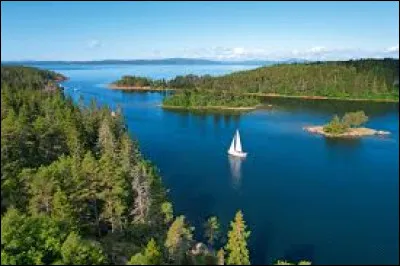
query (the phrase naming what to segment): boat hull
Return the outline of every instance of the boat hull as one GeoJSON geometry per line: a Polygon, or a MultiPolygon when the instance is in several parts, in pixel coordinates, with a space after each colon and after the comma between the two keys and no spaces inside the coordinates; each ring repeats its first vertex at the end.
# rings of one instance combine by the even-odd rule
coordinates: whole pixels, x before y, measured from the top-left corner
{"type": "Polygon", "coordinates": [[[230,151],[228,149],[228,154],[234,156],[242,158],[245,158],[247,155],[248,154],[244,152],[230,151]]]}

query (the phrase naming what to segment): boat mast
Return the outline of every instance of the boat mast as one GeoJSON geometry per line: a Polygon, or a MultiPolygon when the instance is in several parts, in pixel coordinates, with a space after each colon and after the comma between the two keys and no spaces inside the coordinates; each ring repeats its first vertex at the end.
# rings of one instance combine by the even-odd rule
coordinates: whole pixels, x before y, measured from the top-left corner
{"type": "Polygon", "coordinates": [[[236,141],[235,150],[238,152],[242,152],[242,148],[240,138],[239,132],[237,129],[236,134],[236,141]]]}

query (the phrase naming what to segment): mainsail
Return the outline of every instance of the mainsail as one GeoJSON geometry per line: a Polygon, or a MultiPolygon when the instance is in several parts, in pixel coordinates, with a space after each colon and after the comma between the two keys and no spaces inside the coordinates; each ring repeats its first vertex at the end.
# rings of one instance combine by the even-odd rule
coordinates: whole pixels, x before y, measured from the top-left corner
{"type": "Polygon", "coordinates": [[[231,143],[229,150],[229,152],[234,152],[235,148],[235,136],[234,136],[231,143]]]}
{"type": "Polygon", "coordinates": [[[237,129],[236,134],[236,142],[235,151],[240,152],[242,152],[242,147],[241,145],[239,132],[237,129]]]}

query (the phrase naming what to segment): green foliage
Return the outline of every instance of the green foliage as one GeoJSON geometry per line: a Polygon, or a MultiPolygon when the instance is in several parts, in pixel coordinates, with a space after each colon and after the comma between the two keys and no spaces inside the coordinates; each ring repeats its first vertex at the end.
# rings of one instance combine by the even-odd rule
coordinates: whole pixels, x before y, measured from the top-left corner
{"type": "Polygon", "coordinates": [[[128,265],[151,265],[148,262],[146,257],[141,253],[136,253],[138,254],[133,255],[127,264],[128,265]]]}
{"type": "Polygon", "coordinates": [[[173,95],[168,97],[164,98],[163,102],[163,106],[167,107],[170,106],[174,107],[174,106],[186,108],[193,108],[200,107],[204,108],[221,107],[254,107],[260,103],[260,99],[253,96],[237,95],[224,91],[215,91],[187,90],[182,91],[174,93],[173,95]]]}
{"type": "Polygon", "coordinates": [[[150,79],[144,77],[132,76],[123,76],[121,79],[113,83],[117,86],[122,86],[141,87],[149,86],[153,85],[153,81],[150,79]]]}
{"type": "Polygon", "coordinates": [[[218,265],[224,265],[225,261],[225,253],[223,248],[221,248],[217,253],[218,265]]]}
{"type": "Polygon", "coordinates": [[[66,232],[62,230],[59,223],[46,216],[42,216],[32,217],[21,214],[15,209],[9,209],[6,214],[2,217],[1,222],[2,264],[13,263],[21,265],[22,264],[49,264],[60,258],[61,246],[66,236],[66,232]]]}
{"type": "Polygon", "coordinates": [[[165,243],[165,247],[167,248],[170,258],[176,263],[181,262],[184,257],[185,253],[191,245],[192,241],[192,233],[193,229],[185,224],[185,216],[178,216],[171,225],[167,233],[167,237],[165,243]]]}
{"type": "Polygon", "coordinates": [[[71,232],[61,247],[62,263],[69,265],[95,265],[106,264],[107,262],[102,250],[98,243],[86,240],[82,240],[80,236],[74,232],[71,232]]]}
{"type": "Polygon", "coordinates": [[[171,222],[173,219],[173,208],[171,203],[169,202],[163,202],[161,206],[161,212],[162,212],[164,216],[164,220],[167,224],[171,222]]]}
{"type": "Polygon", "coordinates": [[[150,265],[159,265],[157,264],[161,263],[161,254],[159,249],[154,239],[152,238],[148,243],[145,249],[144,254],[144,255],[147,259],[150,265]]]}
{"type": "Polygon", "coordinates": [[[61,81],[66,79],[66,77],[58,73],[52,71],[46,70],[39,70],[35,68],[31,67],[19,66],[18,67],[12,66],[5,66],[1,65],[1,87],[15,87],[19,86],[31,89],[40,90],[50,83],[54,85],[55,83],[51,81],[61,81]]]}
{"type": "Polygon", "coordinates": [[[53,218],[53,219],[57,220],[61,222],[65,222],[70,228],[74,228],[78,225],[74,224],[76,223],[76,213],[69,200],[66,194],[60,190],[58,190],[54,195],[52,205],[52,210],[51,214],[53,218]]]}
{"type": "Polygon", "coordinates": [[[356,127],[360,126],[368,121],[368,118],[363,111],[356,111],[358,112],[353,112],[347,113],[344,115],[342,119],[342,123],[343,123],[349,127],[356,127]]]}
{"type": "Polygon", "coordinates": [[[217,217],[213,216],[209,218],[205,224],[205,237],[207,238],[208,242],[208,244],[212,246],[219,237],[219,233],[220,226],[217,217]]]}
{"type": "Polygon", "coordinates": [[[345,114],[341,120],[336,114],[333,118],[328,124],[324,126],[323,130],[328,133],[333,134],[335,135],[344,133],[348,131],[351,127],[356,127],[361,125],[367,122],[368,118],[363,111],[359,111],[355,112],[350,112],[345,114]]]}
{"type": "Polygon", "coordinates": [[[250,265],[249,254],[247,247],[247,240],[250,235],[250,231],[247,231],[245,223],[242,213],[240,210],[236,213],[234,221],[231,222],[231,229],[228,233],[228,242],[225,248],[228,254],[226,261],[227,265],[250,265]]]}
{"type": "Polygon", "coordinates": [[[159,265],[161,262],[161,253],[154,239],[152,238],[148,243],[144,251],[144,255],[143,252],[141,252],[137,253],[131,257],[130,262],[129,260],[128,265],[159,265]]]}
{"type": "Polygon", "coordinates": [[[331,121],[326,125],[323,128],[324,131],[331,134],[340,134],[344,133],[348,130],[348,126],[340,121],[340,119],[336,114],[331,121]]]}
{"type": "MultiPolygon", "coordinates": [[[[145,237],[154,236],[159,238],[166,234],[167,226],[161,226],[164,215],[161,211],[161,204],[167,200],[165,190],[154,167],[143,159],[136,142],[132,141],[127,132],[120,109],[114,117],[109,108],[100,107],[94,102],[88,107],[74,105],[71,98],[66,98],[60,90],[48,90],[48,85],[55,79],[60,81],[62,76],[55,73],[31,68],[2,66],[1,115],[1,161],[2,213],[13,207],[30,214],[24,218],[32,223],[50,223],[49,228],[54,224],[60,238],[52,263],[62,263],[60,249],[64,239],[72,231],[81,232],[85,239],[97,237],[102,244],[107,237],[112,241],[111,246],[116,247],[123,243],[121,250],[130,250],[132,245],[141,246],[146,239],[135,239],[135,243],[126,242],[124,237],[132,232],[145,233],[145,237]],[[141,200],[145,198],[149,209],[144,220],[142,212],[135,212],[140,191],[146,183],[147,194],[140,194],[141,200]],[[132,223],[138,218],[145,223],[142,230],[132,223]],[[138,187],[133,186],[134,180],[139,180],[138,187]]],[[[31,228],[23,235],[28,240],[12,241],[14,248],[8,245],[2,250],[2,258],[9,262],[41,263],[45,260],[50,261],[46,252],[41,250],[47,247],[40,240],[34,241],[36,232],[31,228]]],[[[88,260],[96,260],[90,255],[95,248],[88,242],[79,238],[74,240],[77,244],[71,246],[85,253],[88,260]]],[[[112,262],[121,262],[126,255],[112,249],[104,249],[112,262]]],[[[10,238],[23,236],[17,230],[5,231],[10,238]]]]}
{"type": "Polygon", "coordinates": [[[218,77],[202,76],[202,77],[190,75],[186,76],[178,76],[169,82],[168,86],[173,88],[182,89],[190,89],[218,91],[226,90],[237,93],[258,93],[288,95],[309,96],[321,96],[343,98],[365,98],[370,99],[374,98],[395,99],[399,98],[398,82],[399,72],[399,59],[361,59],[357,60],[330,62],[319,62],[299,64],[283,64],[236,72],[218,77]]]}

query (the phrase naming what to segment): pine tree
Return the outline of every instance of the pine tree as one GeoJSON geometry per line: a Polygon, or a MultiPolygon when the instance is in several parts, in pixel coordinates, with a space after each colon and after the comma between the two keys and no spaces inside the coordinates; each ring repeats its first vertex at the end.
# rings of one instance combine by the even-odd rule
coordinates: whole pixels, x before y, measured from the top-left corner
{"type": "Polygon", "coordinates": [[[161,262],[161,254],[159,249],[154,239],[152,238],[151,238],[146,247],[144,253],[145,258],[146,256],[147,262],[151,265],[159,265],[161,262]]]}
{"type": "Polygon", "coordinates": [[[110,223],[112,232],[122,229],[123,224],[124,220],[124,213],[127,209],[126,201],[128,188],[125,180],[120,170],[115,164],[109,154],[104,154],[99,162],[100,168],[100,173],[104,187],[99,197],[104,201],[104,205],[101,217],[110,223]]]}
{"type": "Polygon", "coordinates": [[[116,146],[115,137],[111,129],[110,124],[111,123],[108,118],[105,118],[101,123],[98,134],[98,145],[102,152],[109,155],[114,159],[115,151],[116,146]]]}
{"type": "Polygon", "coordinates": [[[219,236],[219,232],[220,226],[217,217],[213,216],[209,218],[205,224],[205,236],[209,245],[213,246],[216,240],[217,240],[219,236]]]}
{"type": "Polygon", "coordinates": [[[175,263],[180,263],[184,258],[186,252],[189,248],[192,241],[192,232],[193,228],[188,227],[185,223],[185,217],[182,215],[177,217],[170,227],[167,233],[167,237],[165,242],[165,246],[168,250],[169,256],[175,263]]]}
{"type": "Polygon", "coordinates": [[[161,254],[153,238],[148,242],[148,243],[146,247],[143,252],[135,253],[137,254],[133,255],[127,264],[130,265],[159,265],[161,262],[161,254]]]}
{"type": "Polygon", "coordinates": [[[173,207],[171,203],[169,202],[163,202],[161,205],[161,211],[164,215],[164,220],[167,224],[171,222],[173,218],[173,207]]]}
{"type": "Polygon", "coordinates": [[[66,239],[63,244],[61,248],[62,264],[67,265],[95,265],[106,264],[106,258],[103,252],[99,243],[82,239],[77,233],[71,232],[66,239]]]}
{"type": "Polygon", "coordinates": [[[78,199],[79,205],[79,210],[80,214],[84,217],[88,217],[90,223],[94,223],[98,235],[100,235],[100,212],[99,201],[101,197],[101,193],[104,189],[105,185],[99,172],[99,167],[98,163],[90,151],[88,151],[85,155],[80,166],[78,179],[77,182],[77,189],[74,193],[78,199]]]}
{"type": "Polygon", "coordinates": [[[32,214],[37,214],[41,213],[50,214],[52,209],[52,205],[53,197],[56,187],[52,178],[52,174],[50,169],[42,167],[44,168],[39,169],[38,174],[34,175],[29,185],[29,194],[31,195],[30,202],[30,210],[32,214]]]}
{"type": "Polygon", "coordinates": [[[139,223],[146,223],[148,216],[151,203],[150,196],[150,184],[149,176],[145,162],[141,160],[131,171],[131,175],[133,179],[132,182],[132,191],[135,193],[134,204],[131,214],[134,216],[134,222],[139,223]]]}
{"type": "Polygon", "coordinates": [[[123,169],[127,174],[133,166],[137,163],[139,156],[139,152],[135,145],[135,143],[130,139],[129,135],[126,131],[125,133],[123,133],[120,140],[119,157],[119,161],[123,169]]]}
{"type": "Polygon", "coordinates": [[[240,210],[236,213],[234,221],[231,222],[231,229],[228,234],[228,242],[225,248],[228,254],[227,261],[227,265],[250,265],[249,256],[249,252],[247,248],[247,239],[250,235],[250,232],[246,230],[246,226],[243,217],[242,213],[240,210]]]}
{"type": "Polygon", "coordinates": [[[224,257],[225,253],[223,248],[221,248],[217,253],[218,265],[224,265],[224,257]]]}
{"type": "Polygon", "coordinates": [[[132,256],[127,264],[128,265],[151,265],[148,262],[146,257],[141,253],[138,253],[132,256]]]}
{"type": "Polygon", "coordinates": [[[74,227],[76,219],[75,212],[72,206],[69,201],[67,196],[63,191],[59,190],[54,194],[52,204],[52,211],[51,215],[54,220],[66,222],[69,226],[74,227]]]}

